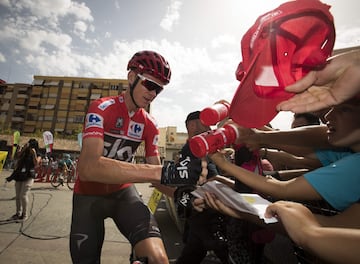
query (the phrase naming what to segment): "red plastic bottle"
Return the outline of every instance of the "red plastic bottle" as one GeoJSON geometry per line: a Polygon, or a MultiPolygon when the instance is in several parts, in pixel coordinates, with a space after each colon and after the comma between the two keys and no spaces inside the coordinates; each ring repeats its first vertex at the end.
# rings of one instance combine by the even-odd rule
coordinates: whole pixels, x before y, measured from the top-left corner
{"type": "Polygon", "coordinates": [[[233,144],[238,136],[238,130],[233,124],[228,124],[223,127],[219,128],[215,130],[211,130],[195,136],[190,139],[189,144],[191,152],[197,157],[200,158],[205,156],[216,151],[232,144],[233,144]]]}
{"type": "Polygon", "coordinates": [[[207,126],[215,125],[215,124],[229,116],[229,114],[230,104],[226,102],[221,102],[223,103],[218,103],[211,106],[203,109],[200,114],[200,119],[203,124],[207,126]]]}

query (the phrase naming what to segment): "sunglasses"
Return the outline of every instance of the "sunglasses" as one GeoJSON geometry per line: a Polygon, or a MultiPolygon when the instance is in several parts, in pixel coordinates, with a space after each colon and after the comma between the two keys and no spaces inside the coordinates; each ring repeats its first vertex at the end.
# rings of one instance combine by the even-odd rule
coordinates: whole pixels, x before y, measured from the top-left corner
{"type": "Polygon", "coordinates": [[[150,91],[154,91],[155,90],[157,96],[163,89],[163,87],[164,86],[160,85],[152,80],[148,79],[145,76],[138,74],[137,73],[137,77],[141,80],[141,84],[148,90],[150,91]]]}

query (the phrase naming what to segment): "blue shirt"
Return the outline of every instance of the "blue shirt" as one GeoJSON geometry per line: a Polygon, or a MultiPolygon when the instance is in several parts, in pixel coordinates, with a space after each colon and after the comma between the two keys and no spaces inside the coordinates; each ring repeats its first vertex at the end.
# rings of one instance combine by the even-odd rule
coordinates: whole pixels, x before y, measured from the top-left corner
{"type": "Polygon", "coordinates": [[[305,178],[320,195],[334,208],[341,212],[360,200],[360,171],[358,166],[360,166],[360,153],[354,153],[350,151],[342,151],[320,150],[316,152],[316,154],[323,166],[304,175],[305,178]]]}

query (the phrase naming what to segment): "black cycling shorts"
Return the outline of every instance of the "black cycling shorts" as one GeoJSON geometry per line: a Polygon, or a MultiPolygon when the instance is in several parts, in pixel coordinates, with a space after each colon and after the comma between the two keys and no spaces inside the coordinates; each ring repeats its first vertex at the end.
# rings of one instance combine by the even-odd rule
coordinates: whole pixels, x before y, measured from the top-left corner
{"type": "Polygon", "coordinates": [[[72,218],[70,238],[70,250],[73,263],[95,263],[100,262],[101,250],[104,239],[104,220],[109,217],[112,218],[117,227],[120,231],[129,241],[133,247],[140,241],[150,237],[161,237],[157,223],[154,217],[148,208],[143,202],[135,188],[132,184],[131,186],[106,196],[97,196],[73,194],[73,203],[72,218]]]}

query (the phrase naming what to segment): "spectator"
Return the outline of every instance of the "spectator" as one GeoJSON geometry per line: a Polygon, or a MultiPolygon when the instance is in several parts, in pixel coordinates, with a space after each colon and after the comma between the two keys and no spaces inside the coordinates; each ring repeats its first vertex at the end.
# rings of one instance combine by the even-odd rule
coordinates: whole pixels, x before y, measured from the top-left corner
{"type": "Polygon", "coordinates": [[[308,155],[315,157],[321,161],[323,167],[316,169],[296,178],[286,181],[279,181],[271,177],[264,178],[249,172],[235,165],[230,163],[219,153],[212,155],[211,158],[221,169],[234,176],[239,180],[262,194],[269,195],[277,199],[310,200],[320,200],[324,199],[336,210],[343,211],[359,200],[360,194],[358,189],[360,178],[356,176],[357,172],[356,165],[360,158],[359,151],[360,138],[357,132],[360,128],[360,119],[358,118],[360,111],[359,99],[355,98],[332,108],[325,117],[327,121],[328,130],[326,131],[317,127],[307,127],[284,132],[280,131],[263,131],[239,128],[241,130],[239,140],[244,143],[250,142],[265,146],[275,145],[280,146],[279,142],[290,144],[294,144],[298,143],[303,145],[303,152],[305,146],[315,141],[315,146],[307,148],[308,155]],[[314,141],[318,138],[326,138],[326,134],[329,146],[337,149],[320,150],[316,149],[316,142],[323,146],[322,140],[314,141]],[[345,192],[339,192],[339,190],[348,190],[345,192]],[[317,137],[312,137],[317,134],[317,137]]]}
{"type": "Polygon", "coordinates": [[[28,213],[29,195],[31,188],[34,182],[35,174],[35,169],[40,163],[41,157],[38,157],[37,154],[39,148],[37,140],[31,138],[28,143],[23,147],[19,154],[14,171],[6,180],[8,181],[15,180],[16,202],[16,213],[8,220],[22,221],[26,221],[29,217],[28,213]]]}
{"type": "MultiPolygon", "coordinates": [[[[228,257],[225,233],[225,220],[223,215],[211,209],[206,209],[200,212],[191,209],[190,192],[196,188],[192,186],[177,188],[175,200],[177,205],[180,217],[185,218],[185,223],[183,240],[185,244],[180,255],[175,264],[200,264],[206,256],[208,251],[213,251],[222,263],[228,263],[228,257]]],[[[189,138],[204,132],[208,131],[210,127],[203,125],[199,118],[200,114],[199,110],[188,114],[185,123],[189,138]]],[[[180,152],[179,163],[190,162],[190,160],[200,160],[191,153],[188,140],[180,152]]],[[[209,162],[207,168],[208,172],[207,179],[218,175],[218,171],[213,163],[209,162]]]]}

